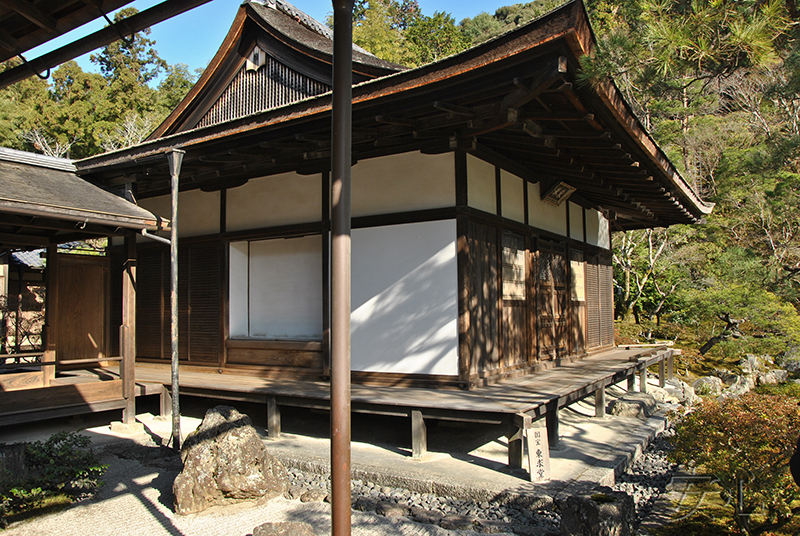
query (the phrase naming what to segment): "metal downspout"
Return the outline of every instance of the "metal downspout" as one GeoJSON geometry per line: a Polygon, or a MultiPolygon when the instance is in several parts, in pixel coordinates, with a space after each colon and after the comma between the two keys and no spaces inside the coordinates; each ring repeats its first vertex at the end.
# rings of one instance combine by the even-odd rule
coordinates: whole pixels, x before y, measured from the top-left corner
{"type": "Polygon", "coordinates": [[[351,193],[352,71],[352,22],[353,0],[333,0],[334,26],[332,129],[332,199],[331,296],[331,446],[332,516],[332,536],[349,536],[351,532],[351,498],[350,475],[351,460],[350,323],[351,299],[351,193]]]}
{"type": "Polygon", "coordinates": [[[174,149],[167,155],[171,179],[171,209],[170,268],[171,340],[171,385],[172,407],[172,446],[175,451],[180,451],[181,443],[179,398],[179,386],[178,365],[179,361],[178,346],[178,193],[180,169],[185,151],[174,149]]]}

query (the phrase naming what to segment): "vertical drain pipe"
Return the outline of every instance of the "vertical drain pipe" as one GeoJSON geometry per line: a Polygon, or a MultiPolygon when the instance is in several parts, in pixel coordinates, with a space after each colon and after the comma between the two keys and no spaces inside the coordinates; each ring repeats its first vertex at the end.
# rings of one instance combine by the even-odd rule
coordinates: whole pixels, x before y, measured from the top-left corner
{"type": "Polygon", "coordinates": [[[170,318],[171,334],[171,384],[172,406],[172,446],[175,451],[180,451],[181,447],[180,413],[179,404],[179,387],[178,364],[179,360],[178,347],[178,198],[179,176],[185,150],[173,149],[167,155],[171,181],[171,223],[170,276],[170,296],[171,314],[170,318]]]}
{"type": "Polygon", "coordinates": [[[331,321],[331,471],[332,493],[332,536],[349,536],[351,532],[351,502],[350,472],[351,462],[350,321],[351,299],[351,160],[352,104],[352,22],[353,0],[333,0],[334,25],[333,89],[332,106],[332,198],[331,299],[332,314],[331,321]]]}

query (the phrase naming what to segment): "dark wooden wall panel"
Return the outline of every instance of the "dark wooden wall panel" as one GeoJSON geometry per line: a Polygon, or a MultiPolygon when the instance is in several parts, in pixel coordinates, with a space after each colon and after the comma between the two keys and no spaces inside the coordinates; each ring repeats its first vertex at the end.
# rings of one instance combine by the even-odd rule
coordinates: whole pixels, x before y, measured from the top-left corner
{"type": "Polygon", "coordinates": [[[58,300],[57,322],[57,359],[62,360],[88,359],[107,357],[107,299],[109,292],[109,258],[102,256],[89,256],[66,254],[59,254],[59,263],[57,287],[61,295],[58,300]]]}
{"type": "Polygon", "coordinates": [[[500,277],[498,263],[498,233],[496,229],[480,223],[469,221],[468,226],[468,236],[470,256],[468,269],[469,291],[469,307],[471,338],[471,346],[470,373],[475,374],[495,369],[500,366],[500,354],[498,344],[500,339],[499,328],[499,303],[500,299],[499,286],[500,277]]]}

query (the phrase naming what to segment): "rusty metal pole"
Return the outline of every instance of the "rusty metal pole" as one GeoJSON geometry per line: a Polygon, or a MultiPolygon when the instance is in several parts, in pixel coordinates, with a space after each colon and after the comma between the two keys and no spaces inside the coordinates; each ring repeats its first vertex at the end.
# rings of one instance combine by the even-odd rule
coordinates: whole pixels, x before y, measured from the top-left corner
{"type": "Polygon", "coordinates": [[[332,536],[349,536],[351,532],[351,495],[350,478],[351,456],[350,330],[351,290],[351,213],[350,198],[351,176],[352,88],[352,22],[353,0],[333,0],[334,30],[332,140],[332,225],[331,275],[331,455],[332,509],[332,536]]]}
{"type": "Polygon", "coordinates": [[[178,342],[178,197],[180,169],[185,151],[174,149],[167,154],[171,180],[171,236],[170,264],[171,344],[171,385],[172,407],[172,448],[176,451],[180,451],[181,445],[180,415],[179,402],[179,384],[178,365],[179,361],[178,342]]]}

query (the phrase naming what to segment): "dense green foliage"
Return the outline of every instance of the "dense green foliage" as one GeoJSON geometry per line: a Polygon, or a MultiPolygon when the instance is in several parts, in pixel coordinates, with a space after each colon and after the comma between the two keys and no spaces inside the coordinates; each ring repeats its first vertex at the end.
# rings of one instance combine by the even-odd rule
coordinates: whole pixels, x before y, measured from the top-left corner
{"type": "Polygon", "coordinates": [[[73,432],[62,431],[54,434],[44,442],[37,441],[27,445],[25,454],[28,477],[23,481],[8,481],[5,487],[0,488],[0,521],[13,514],[41,507],[49,497],[59,496],[72,500],[91,493],[101,483],[99,479],[108,467],[100,464],[95,455],[89,448],[90,442],[89,438],[73,432]]]}
{"type": "MultiPolygon", "coordinates": [[[[358,0],[355,5],[353,38],[355,43],[383,59],[411,67],[422,65],[459,52],[473,45],[480,43],[525,23],[562,4],[565,0],[544,0],[502,7],[492,15],[485,12],[457,23],[449,13],[435,12],[432,17],[422,14],[416,0],[358,0]]],[[[332,26],[332,19],[327,23],[332,26]]]]}
{"type": "Polygon", "coordinates": [[[780,526],[789,521],[792,515],[792,502],[800,499],[800,490],[793,481],[788,468],[788,462],[794,451],[800,424],[800,410],[797,398],[791,396],[748,393],[740,398],[731,398],[720,401],[706,401],[683,418],[677,425],[674,441],[675,449],[672,453],[676,461],[697,468],[699,472],[713,476],[722,490],[723,497],[734,510],[735,518],[743,531],[748,534],[757,534],[780,526]]]}
{"type": "Polygon", "coordinates": [[[617,318],[640,322],[644,318],[695,326],[694,348],[726,357],[749,352],[793,356],[800,340],[799,294],[800,256],[800,137],[799,56],[796,25],[797,15],[793,2],[639,0],[618,2],[589,1],[590,14],[600,45],[595,55],[583,62],[583,83],[594,83],[611,76],[640,118],[686,179],[704,199],[717,204],[705,225],[614,234],[617,318]]]}

